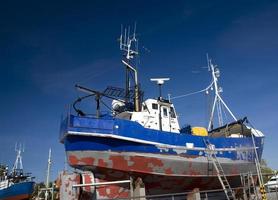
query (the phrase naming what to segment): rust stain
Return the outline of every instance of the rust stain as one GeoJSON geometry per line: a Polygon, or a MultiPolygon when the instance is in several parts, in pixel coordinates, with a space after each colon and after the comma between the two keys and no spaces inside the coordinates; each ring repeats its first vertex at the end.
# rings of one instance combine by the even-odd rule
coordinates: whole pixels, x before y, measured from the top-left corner
{"type": "Polygon", "coordinates": [[[77,184],[81,183],[80,182],[80,174],[76,174],[75,178],[71,181],[75,182],[77,184]]]}
{"type": "Polygon", "coordinates": [[[189,158],[194,158],[192,159],[197,158],[200,156],[195,155],[183,154],[179,156],[182,156],[180,157],[189,158]]]}
{"type": "Polygon", "coordinates": [[[165,174],[169,175],[173,174],[173,172],[171,168],[167,168],[165,171],[165,174]]]}
{"type": "Polygon", "coordinates": [[[160,159],[154,158],[147,158],[138,156],[133,156],[135,157],[131,157],[130,161],[131,160],[134,164],[131,166],[130,167],[132,170],[142,172],[154,172],[153,167],[162,167],[163,165],[162,161],[160,159]]]}
{"type": "Polygon", "coordinates": [[[110,186],[100,187],[97,189],[98,193],[101,198],[106,198],[110,199],[119,198],[128,198],[129,196],[129,192],[126,188],[119,186],[112,186],[112,185],[110,186]]]}
{"type": "Polygon", "coordinates": [[[72,155],[70,155],[68,159],[69,160],[69,164],[72,165],[77,165],[78,164],[78,160],[76,156],[72,155]]]}
{"type": "Polygon", "coordinates": [[[230,172],[230,174],[238,174],[238,168],[234,166],[233,166],[230,172]]]}
{"type": "MultiPolygon", "coordinates": [[[[88,184],[92,183],[91,176],[88,174],[84,174],[83,177],[84,178],[83,183],[88,184]]],[[[89,186],[85,186],[87,187],[83,187],[84,190],[88,192],[91,192],[91,187],[89,186]]]]}
{"type": "Polygon", "coordinates": [[[101,167],[106,167],[109,165],[103,160],[105,159],[98,159],[98,166],[101,167]]]}
{"type": "Polygon", "coordinates": [[[190,169],[189,172],[189,174],[194,176],[195,175],[200,175],[200,172],[196,171],[197,170],[190,169]]]}
{"type": "Polygon", "coordinates": [[[83,157],[85,158],[81,158],[80,161],[81,162],[85,163],[87,165],[93,165],[94,164],[94,160],[96,160],[92,157],[83,157]]]}
{"type": "Polygon", "coordinates": [[[192,168],[192,163],[193,162],[189,161],[189,168],[192,168]]]}
{"type": "Polygon", "coordinates": [[[155,167],[162,167],[163,165],[162,161],[160,159],[154,158],[146,158],[138,156],[136,156],[130,157],[129,162],[130,160],[132,164],[128,164],[128,160],[127,160],[122,156],[111,156],[110,159],[112,162],[113,168],[116,169],[128,171],[127,170],[142,172],[151,172],[155,171],[152,169],[155,167]]]}
{"type": "Polygon", "coordinates": [[[123,156],[110,156],[110,160],[112,161],[112,165],[114,165],[111,167],[123,170],[128,170],[129,166],[128,168],[128,163],[123,156]]]}

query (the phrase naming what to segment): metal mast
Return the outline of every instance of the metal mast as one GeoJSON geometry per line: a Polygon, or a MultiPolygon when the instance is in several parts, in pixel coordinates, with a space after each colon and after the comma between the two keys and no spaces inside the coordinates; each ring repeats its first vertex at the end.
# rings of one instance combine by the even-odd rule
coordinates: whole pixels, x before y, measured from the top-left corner
{"type": "Polygon", "coordinates": [[[235,121],[237,120],[233,113],[232,112],[226,104],[220,95],[221,92],[223,92],[222,88],[218,86],[218,79],[220,76],[220,71],[217,65],[213,65],[211,61],[207,55],[208,69],[210,72],[211,70],[213,86],[211,89],[214,90],[215,95],[214,98],[213,105],[211,111],[208,127],[208,131],[209,130],[213,129],[213,120],[215,109],[216,107],[218,122],[219,126],[223,126],[222,104],[226,109],[227,109],[229,113],[235,121]]]}
{"type": "Polygon", "coordinates": [[[128,102],[130,91],[130,72],[134,72],[134,84],[135,82],[134,90],[135,94],[134,101],[135,110],[136,112],[140,111],[139,93],[139,89],[138,76],[137,69],[131,65],[131,61],[138,53],[137,46],[138,48],[138,41],[136,38],[136,25],[135,23],[133,35],[131,37],[130,34],[130,27],[126,28],[125,27],[123,32],[123,26],[121,26],[120,46],[120,50],[124,51],[125,53],[125,61],[123,58],[122,62],[126,67],[126,102],[128,102]],[[134,47],[137,50],[133,50],[134,47]]]}
{"type": "MultiPolygon", "coordinates": [[[[46,177],[46,181],[45,186],[46,186],[45,191],[45,200],[49,199],[48,198],[48,195],[50,190],[49,185],[50,172],[51,166],[51,148],[49,149],[48,164],[46,177]]],[[[52,192],[53,194],[53,191],[52,192]]]]}
{"type": "Polygon", "coordinates": [[[12,169],[12,172],[15,173],[19,172],[23,172],[22,156],[21,153],[24,152],[24,148],[22,148],[21,144],[17,145],[16,143],[15,148],[15,150],[17,154],[15,162],[12,169]]]}
{"type": "Polygon", "coordinates": [[[51,195],[50,198],[52,200],[53,200],[54,196],[54,185],[53,183],[51,188],[49,187],[50,175],[52,161],[51,158],[51,147],[49,150],[48,160],[48,164],[46,174],[45,188],[40,188],[38,194],[38,199],[44,199],[39,197],[42,195],[40,194],[44,194],[44,198],[46,200],[48,200],[49,199],[49,195],[51,195]]]}

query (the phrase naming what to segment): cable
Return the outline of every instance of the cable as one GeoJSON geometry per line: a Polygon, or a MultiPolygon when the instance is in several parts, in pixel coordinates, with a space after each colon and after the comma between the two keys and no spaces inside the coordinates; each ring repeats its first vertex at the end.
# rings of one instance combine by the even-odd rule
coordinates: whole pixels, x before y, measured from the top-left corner
{"type": "Polygon", "coordinates": [[[106,103],[105,104],[103,100],[100,100],[103,105],[109,110],[112,112],[113,111],[115,110],[111,109],[106,103]]]}
{"type": "Polygon", "coordinates": [[[171,98],[171,100],[174,99],[176,99],[188,96],[200,93],[207,91],[210,87],[211,88],[214,82],[210,82],[212,83],[204,89],[203,89],[199,91],[194,92],[182,95],[176,96],[171,98]]]}

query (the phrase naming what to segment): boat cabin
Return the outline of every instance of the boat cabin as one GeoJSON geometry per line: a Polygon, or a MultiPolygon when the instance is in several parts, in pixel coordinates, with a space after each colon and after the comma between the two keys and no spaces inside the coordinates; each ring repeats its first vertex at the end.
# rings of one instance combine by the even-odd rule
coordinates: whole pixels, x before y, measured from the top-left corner
{"type": "MultiPolygon", "coordinates": [[[[164,131],[178,133],[180,132],[180,128],[175,110],[173,104],[167,100],[161,99],[146,99],[142,104],[142,106],[141,111],[137,112],[126,111],[114,114],[116,118],[118,118],[125,119],[137,122],[146,128],[164,131]]],[[[115,106],[115,101],[114,104],[115,106]]]]}

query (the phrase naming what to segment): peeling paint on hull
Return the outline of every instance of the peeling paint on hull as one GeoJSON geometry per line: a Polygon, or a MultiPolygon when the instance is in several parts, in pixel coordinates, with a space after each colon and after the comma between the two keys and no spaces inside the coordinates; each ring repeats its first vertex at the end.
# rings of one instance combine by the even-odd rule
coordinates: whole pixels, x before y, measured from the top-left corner
{"type": "MultiPolygon", "coordinates": [[[[147,194],[155,194],[181,192],[189,191],[197,187],[201,190],[214,189],[222,188],[211,163],[209,163],[206,157],[189,158],[176,156],[172,156],[152,154],[145,154],[126,152],[110,152],[88,151],[68,151],[67,154],[69,163],[72,167],[81,169],[93,171],[96,178],[107,181],[123,180],[132,178],[135,179],[138,177],[142,178],[145,185],[147,194]]],[[[241,184],[240,181],[239,174],[244,172],[255,171],[254,164],[249,162],[236,162],[226,159],[222,159],[222,166],[229,176],[227,177],[232,187],[237,187],[241,184]]],[[[126,191],[128,187],[127,185],[120,190],[126,191]]]]}
{"type": "MultiPolygon", "coordinates": [[[[216,172],[213,168],[212,160],[211,162],[205,156],[192,158],[193,157],[172,156],[160,154],[152,154],[129,152],[122,152],[100,151],[67,151],[68,163],[72,166],[76,168],[81,168],[85,166],[91,166],[95,168],[111,169],[117,171],[122,171],[128,173],[133,172],[138,173],[159,175],[166,176],[176,176],[189,177],[194,176],[198,177],[209,176],[216,176],[216,172]]],[[[241,173],[251,172],[255,173],[255,167],[254,163],[243,161],[234,161],[229,159],[223,158],[218,158],[226,174],[232,176],[238,175],[241,173]]]]}
{"type": "MultiPolygon", "coordinates": [[[[62,143],[64,143],[69,165],[75,168],[85,171],[93,171],[96,182],[125,180],[131,178],[135,180],[140,177],[145,185],[146,190],[146,194],[160,194],[190,191],[196,187],[202,190],[222,188],[220,184],[211,160],[208,160],[207,151],[206,140],[215,146],[215,153],[232,187],[236,187],[240,186],[240,179],[239,174],[250,172],[255,173],[256,169],[254,161],[255,159],[254,144],[251,137],[236,138],[224,137],[206,137],[196,136],[189,134],[179,134],[145,128],[136,122],[121,119],[111,118],[93,118],[70,115],[61,123],[60,138],[62,143]]],[[[129,185],[116,186],[108,186],[97,188],[96,192],[99,196],[107,198],[128,196],[129,185]]],[[[255,137],[255,144],[259,158],[261,158],[263,149],[264,141],[264,137],[255,137]]]]}

